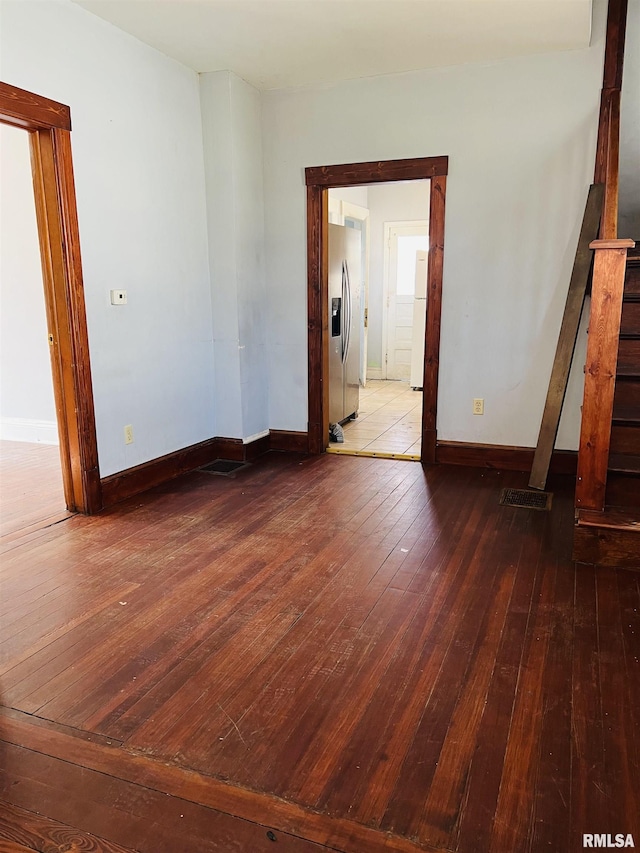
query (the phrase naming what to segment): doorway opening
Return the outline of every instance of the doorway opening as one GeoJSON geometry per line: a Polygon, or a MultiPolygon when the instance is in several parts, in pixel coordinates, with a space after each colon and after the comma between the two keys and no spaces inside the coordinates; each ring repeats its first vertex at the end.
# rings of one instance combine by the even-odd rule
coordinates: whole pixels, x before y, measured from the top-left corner
{"type": "MultiPolygon", "coordinates": [[[[449,158],[438,157],[306,168],[308,245],[309,447],[312,453],[322,453],[329,443],[331,373],[329,364],[333,339],[339,325],[333,311],[342,308],[339,293],[330,299],[330,228],[336,228],[335,207],[329,191],[341,188],[362,188],[373,185],[420,181],[424,185],[425,213],[418,222],[427,222],[428,246],[426,257],[426,316],[421,376],[424,389],[419,407],[419,423],[416,440],[412,442],[414,452],[419,442],[421,462],[435,462],[437,401],[446,179],[449,158]]],[[[380,390],[370,387],[372,382],[389,381],[382,378],[383,366],[379,363],[377,376],[372,351],[371,281],[365,286],[362,312],[365,319],[364,343],[359,350],[367,352],[363,400],[368,392],[380,390]]],[[[401,347],[396,361],[409,360],[403,369],[408,374],[405,380],[408,391],[411,369],[409,352],[413,347],[401,347]]],[[[401,338],[413,325],[412,321],[404,326],[396,324],[395,336],[401,338]]],[[[415,300],[413,296],[403,308],[405,315],[415,300]]],[[[367,240],[371,241],[371,216],[369,216],[367,240]]],[[[415,271],[416,246],[411,246],[415,271]]],[[[404,301],[398,298],[396,283],[396,307],[404,301]]],[[[343,227],[348,226],[342,208],[343,227]]],[[[388,364],[388,348],[385,343],[386,364],[388,364]]],[[[375,455],[404,455],[380,452],[375,455]]],[[[360,213],[360,223],[366,219],[360,213]]],[[[340,271],[345,276],[343,262],[340,271]]],[[[415,452],[408,458],[417,458],[415,452]]]]}
{"type": "Polygon", "coordinates": [[[0,83],[0,123],[23,129],[28,135],[46,314],[47,337],[50,359],[65,504],[70,512],[95,513],[103,507],[98,464],[96,432],[82,276],[76,203],[71,150],[71,124],[69,107],[5,83],[0,83]]]}
{"type": "Polygon", "coordinates": [[[359,257],[344,260],[351,274],[349,283],[356,312],[350,319],[349,350],[345,354],[332,317],[330,330],[329,397],[330,442],[327,452],[420,459],[428,236],[429,180],[416,180],[329,189],[329,299],[342,299],[341,269],[336,269],[333,260],[349,238],[357,244],[359,257]],[[359,385],[355,382],[355,396],[349,383],[349,404],[342,413],[336,410],[335,399],[345,366],[355,380],[355,362],[359,359],[359,385]],[[341,425],[341,432],[331,428],[336,421],[341,425]]]}
{"type": "Polygon", "coordinates": [[[60,460],[58,432],[52,380],[35,207],[33,195],[28,133],[21,129],[0,124],[0,218],[2,236],[0,258],[0,366],[0,535],[3,539],[42,525],[54,523],[67,517],[60,460]]]}

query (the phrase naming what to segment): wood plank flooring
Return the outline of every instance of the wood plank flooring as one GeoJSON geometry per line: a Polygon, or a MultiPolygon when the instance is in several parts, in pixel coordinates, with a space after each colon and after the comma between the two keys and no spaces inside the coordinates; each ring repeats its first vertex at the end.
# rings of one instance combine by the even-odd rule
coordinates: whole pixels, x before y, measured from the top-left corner
{"type": "Polygon", "coordinates": [[[65,506],[60,457],[58,446],[33,443],[6,441],[0,442],[0,536],[5,543],[29,532],[59,521],[69,516],[65,506]]]}
{"type": "Polygon", "coordinates": [[[631,833],[640,844],[640,576],[628,571],[575,567],[570,558],[573,520],[572,481],[552,478],[553,510],[546,513],[498,505],[503,486],[525,487],[526,474],[341,456],[301,457],[271,453],[230,479],[194,472],[96,517],[72,519],[17,543],[2,556],[0,647],[0,850],[55,850],[54,842],[107,853],[180,853],[186,851],[338,850],[347,853],[446,851],[498,853],[583,850],[582,833],[631,833]]]}

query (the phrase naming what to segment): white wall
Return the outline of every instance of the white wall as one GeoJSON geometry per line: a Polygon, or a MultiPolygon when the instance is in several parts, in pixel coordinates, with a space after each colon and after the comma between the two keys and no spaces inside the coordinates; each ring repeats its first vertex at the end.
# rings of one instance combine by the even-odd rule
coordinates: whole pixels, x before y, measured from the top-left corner
{"type": "Polygon", "coordinates": [[[211,289],[215,358],[216,418],[216,435],[249,438],[268,430],[268,382],[264,333],[265,324],[264,223],[260,93],[231,72],[224,71],[200,75],[200,83],[206,180],[211,289]]]}
{"type": "Polygon", "coordinates": [[[352,187],[346,187],[330,188],[329,193],[330,199],[335,199],[357,205],[366,208],[368,207],[368,186],[354,186],[352,187]]]}
{"type": "Polygon", "coordinates": [[[384,227],[386,222],[424,220],[429,219],[429,181],[411,181],[369,185],[368,192],[370,220],[369,316],[368,353],[368,367],[376,369],[381,369],[385,351],[383,343],[383,313],[385,309],[383,303],[384,263],[384,227]]]}
{"type": "MultiPolygon", "coordinates": [[[[449,155],[438,430],[441,439],[533,446],[536,440],[588,187],[592,177],[604,46],[604,4],[597,0],[594,10],[594,39],[589,49],[346,82],[338,85],[265,93],[263,107],[266,227],[269,302],[270,424],[273,428],[305,430],[307,422],[305,208],[304,168],[308,166],[422,156],[449,155]],[[485,398],[485,416],[471,416],[472,398],[485,398]],[[272,333],[275,326],[290,330],[286,338],[272,333]]],[[[559,447],[577,447],[579,418],[581,366],[580,358],[567,399],[569,412],[560,428],[559,447]]]]}
{"type": "Polygon", "coordinates": [[[57,443],[57,429],[40,258],[29,150],[28,132],[0,124],[0,437],[9,440],[57,443]]]}
{"type": "Polygon", "coordinates": [[[620,212],[618,233],[620,237],[629,237],[640,242],[640,0],[631,0],[628,6],[628,12],[624,62],[620,125],[620,212]]]}
{"type": "Polygon", "coordinates": [[[2,0],[0,76],[4,81],[70,105],[73,125],[72,139],[97,425],[100,472],[102,477],[214,435],[213,349],[207,247],[204,172],[198,82],[196,74],[66,0],[2,0]],[[108,302],[111,287],[128,290],[128,305],[114,307],[108,302]],[[123,426],[133,424],[135,444],[124,445],[123,426]]]}

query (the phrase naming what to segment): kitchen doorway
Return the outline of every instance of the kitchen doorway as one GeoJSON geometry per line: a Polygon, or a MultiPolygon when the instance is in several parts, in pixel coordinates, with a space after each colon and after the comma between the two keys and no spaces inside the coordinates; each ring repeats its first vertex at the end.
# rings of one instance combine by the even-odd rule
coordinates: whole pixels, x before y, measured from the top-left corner
{"type": "Polygon", "coordinates": [[[438,157],[306,168],[307,196],[308,257],[309,447],[312,453],[323,453],[329,441],[329,384],[330,310],[328,294],[329,256],[329,189],[400,181],[429,180],[428,202],[429,246],[427,269],[427,315],[424,356],[424,389],[420,414],[421,462],[435,462],[437,397],[444,232],[445,195],[448,157],[438,157]]]}

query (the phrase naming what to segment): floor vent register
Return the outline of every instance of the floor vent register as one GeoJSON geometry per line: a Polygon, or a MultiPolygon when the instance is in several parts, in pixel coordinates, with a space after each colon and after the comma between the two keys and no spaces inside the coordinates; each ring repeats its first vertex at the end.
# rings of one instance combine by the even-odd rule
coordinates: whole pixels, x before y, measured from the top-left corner
{"type": "Polygon", "coordinates": [[[502,490],[499,503],[503,505],[546,511],[551,509],[553,493],[534,490],[507,488],[502,490]]]}
{"type": "Polygon", "coordinates": [[[225,476],[232,476],[238,471],[250,466],[250,463],[246,462],[218,459],[213,462],[199,468],[200,471],[216,475],[225,476]]]}

